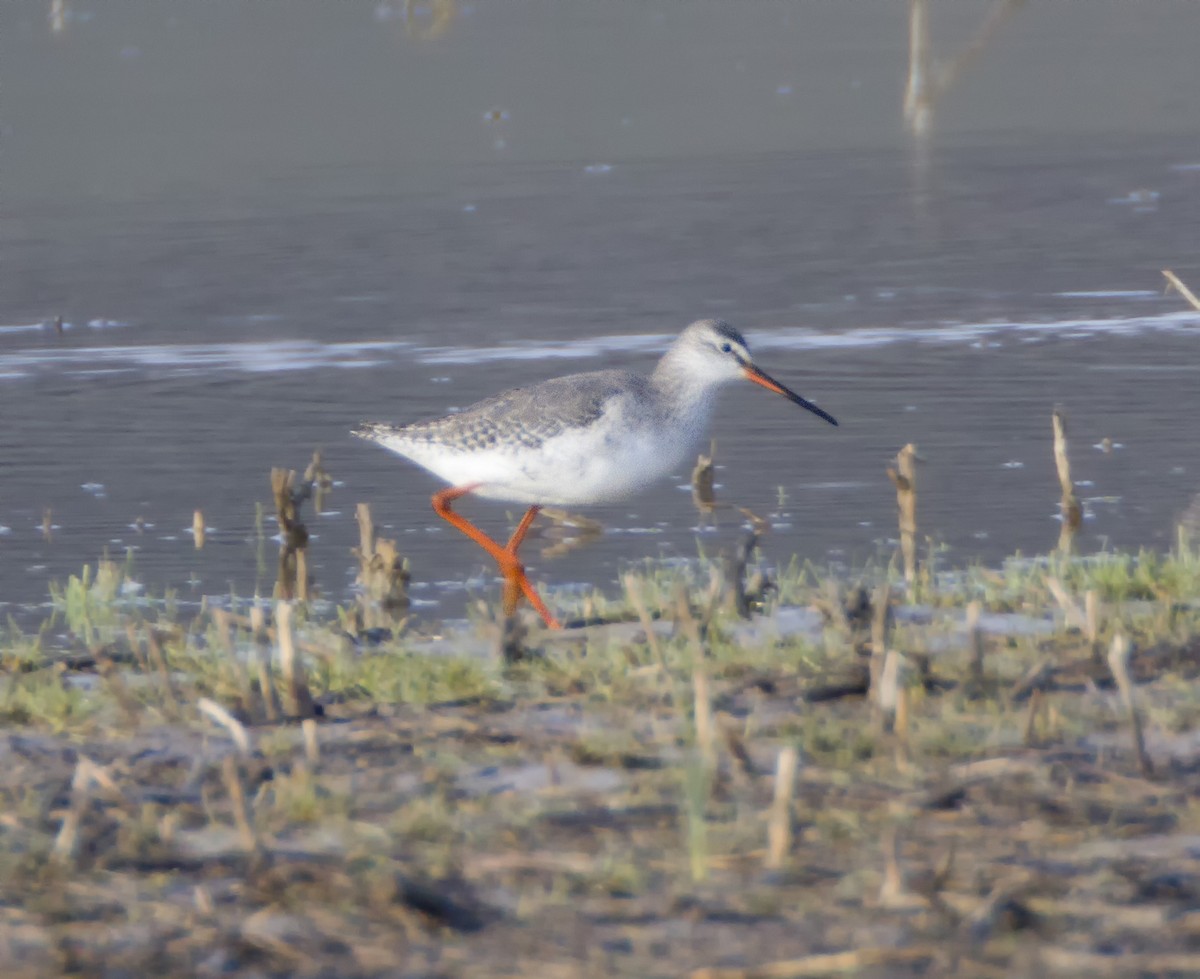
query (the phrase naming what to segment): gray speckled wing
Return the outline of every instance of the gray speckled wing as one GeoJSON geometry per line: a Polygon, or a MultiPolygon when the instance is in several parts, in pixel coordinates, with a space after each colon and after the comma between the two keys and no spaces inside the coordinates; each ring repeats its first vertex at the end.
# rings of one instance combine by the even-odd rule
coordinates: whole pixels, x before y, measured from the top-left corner
{"type": "Polygon", "coordinates": [[[389,443],[392,448],[402,441],[416,445],[437,445],[451,451],[470,452],[498,448],[538,449],[548,440],[570,429],[582,429],[600,419],[612,398],[619,397],[650,400],[650,380],[633,372],[618,370],[605,370],[559,377],[526,387],[513,389],[479,402],[456,414],[403,426],[380,423],[365,423],[353,433],[368,440],[389,443]]]}

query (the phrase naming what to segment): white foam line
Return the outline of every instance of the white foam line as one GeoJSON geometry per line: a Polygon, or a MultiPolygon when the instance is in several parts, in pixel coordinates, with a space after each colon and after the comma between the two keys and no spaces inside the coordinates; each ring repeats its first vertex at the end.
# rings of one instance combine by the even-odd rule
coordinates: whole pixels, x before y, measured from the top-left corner
{"type": "Polygon", "coordinates": [[[618,351],[658,351],[666,348],[674,334],[642,334],[638,335],[608,335],[575,341],[514,343],[490,347],[447,347],[425,348],[417,352],[415,359],[422,364],[467,364],[498,361],[545,359],[584,359],[618,351]]]}
{"type": "MultiPolygon", "coordinates": [[[[0,355],[0,378],[21,377],[36,369],[64,369],[95,373],[136,368],[165,369],[177,372],[196,373],[224,370],[256,373],[373,367],[389,363],[405,351],[421,364],[476,364],[499,361],[591,359],[613,352],[657,353],[666,348],[675,334],[608,335],[572,341],[526,341],[488,347],[418,347],[405,340],[377,340],[330,343],[308,340],[189,344],[32,348],[0,355]]],[[[797,326],[752,333],[750,340],[754,348],[795,350],[877,348],[899,343],[974,344],[1003,333],[1077,340],[1096,335],[1134,335],[1155,332],[1193,332],[1200,338],[1200,314],[1187,310],[1148,316],[1056,320],[1047,322],[1000,321],[981,323],[946,323],[863,328],[829,333],[797,326]]]]}
{"type": "Polygon", "coordinates": [[[412,345],[406,341],[367,341],[330,344],[304,340],[212,344],[142,345],[69,348],[36,348],[0,355],[0,372],[48,366],[72,368],[82,366],[89,372],[113,371],[138,367],[194,371],[201,370],[236,370],[252,373],[306,370],[330,367],[342,368],[372,366],[380,363],[378,352],[396,352],[412,345]],[[367,354],[377,355],[362,359],[367,354]]]}
{"type": "MultiPolygon", "coordinates": [[[[867,327],[835,333],[826,333],[803,327],[787,327],[750,335],[749,339],[753,349],[830,349],[875,348],[905,342],[951,344],[971,342],[1005,333],[1019,333],[1082,339],[1093,334],[1126,335],[1150,332],[1170,332],[1195,329],[1200,323],[1200,314],[1190,311],[1178,311],[1159,315],[1094,319],[1075,319],[1044,322],[1002,321],[983,323],[944,323],[934,326],[867,327]]],[[[576,341],[515,343],[494,347],[428,348],[416,352],[415,359],[424,364],[473,363],[544,359],[591,359],[608,352],[661,351],[670,343],[673,333],[631,336],[606,336],[576,341]]]]}
{"type": "Polygon", "coordinates": [[[1094,291],[1069,291],[1053,293],[1054,297],[1065,298],[1159,298],[1162,293],[1152,290],[1098,290],[1094,291]]]}

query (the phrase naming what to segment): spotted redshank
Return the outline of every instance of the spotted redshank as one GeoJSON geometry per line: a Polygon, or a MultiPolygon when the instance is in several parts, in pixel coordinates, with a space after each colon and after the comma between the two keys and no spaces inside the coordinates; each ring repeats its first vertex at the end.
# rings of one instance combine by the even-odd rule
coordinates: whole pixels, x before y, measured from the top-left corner
{"type": "Polygon", "coordinates": [[[754,364],[743,335],[723,321],[702,319],[685,328],[649,375],[614,369],[569,375],[507,391],[443,418],[406,425],[364,423],[353,433],[409,459],[451,484],[432,497],[434,512],[481,546],[496,560],[504,579],[504,610],[511,616],[523,594],[551,629],[560,627],[528,579],[517,552],[541,506],[573,506],[620,501],[674,471],[704,439],[719,388],[741,377],[783,396],[836,426],[836,420],[821,408],[780,384],[754,364]],[[529,506],[511,537],[503,547],[451,508],[452,502],[467,494],[529,506]]]}

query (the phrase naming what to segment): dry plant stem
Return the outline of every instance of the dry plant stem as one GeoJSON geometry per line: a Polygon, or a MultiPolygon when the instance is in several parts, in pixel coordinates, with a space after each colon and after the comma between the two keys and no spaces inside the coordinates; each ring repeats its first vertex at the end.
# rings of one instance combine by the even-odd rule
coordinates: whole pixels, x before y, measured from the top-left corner
{"type": "Polygon", "coordinates": [[[901,686],[898,690],[896,696],[896,706],[893,725],[893,731],[896,737],[896,756],[898,767],[906,768],[907,755],[906,746],[909,729],[909,715],[910,701],[907,687],[901,686]]]}
{"type": "Polygon", "coordinates": [[[81,757],[77,764],[72,780],[69,810],[56,837],[51,854],[53,860],[64,865],[73,859],[78,840],[79,829],[91,798],[91,789],[98,785],[116,794],[117,789],[106,771],[86,757],[81,757]]]}
{"type": "Polygon", "coordinates": [[[675,602],[677,618],[677,628],[681,630],[691,645],[694,661],[703,661],[705,654],[704,647],[698,623],[689,606],[686,589],[680,584],[675,591],[675,602]]]}
{"type": "Polygon", "coordinates": [[[257,853],[261,846],[253,827],[236,759],[231,755],[224,757],[222,765],[223,780],[230,799],[233,818],[243,850],[248,854],[257,853]]]}
{"type": "Polygon", "coordinates": [[[768,869],[780,869],[792,846],[792,829],[791,808],[798,758],[797,750],[789,745],[780,751],[777,762],[774,787],[774,794],[768,822],[768,844],[765,864],[768,869]]]}
{"type": "Polygon", "coordinates": [[[881,721],[881,729],[885,731],[893,729],[898,706],[901,670],[901,657],[898,651],[893,649],[886,652],[877,687],[875,691],[877,707],[881,721]]]}
{"type": "MultiPolygon", "coordinates": [[[[887,645],[893,618],[891,603],[892,591],[890,584],[884,582],[877,587],[872,598],[871,653],[869,665],[869,695],[878,712],[881,701],[880,687],[887,655],[887,645]]],[[[882,722],[877,715],[877,720],[882,726],[882,722]]]]}
{"type": "Polygon", "coordinates": [[[700,454],[691,475],[692,497],[693,503],[700,515],[703,526],[716,510],[715,488],[715,471],[714,462],[716,441],[712,440],[708,455],[700,454]]]}
{"type": "Polygon", "coordinates": [[[980,601],[973,601],[968,604],[966,611],[966,623],[967,639],[970,656],[970,679],[977,687],[984,682],[984,647],[982,631],[980,627],[980,620],[982,609],[980,601]]]}
{"type": "Polygon", "coordinates": [[[1065,414],[1061,408],[1055,408],[1052,417],[1054,441],[1054,453],[1061,494],[1061,514],[1062,522],[1058,546],[1058,550],[1062,553],[1068,555],[1072,552],[1074,538],[1082,522],[1082,509],[1074,493],[1069,461],[1065,414]]]}
{"type": "Polygon", "coordinates": [[[1023,698],[1034,690],[1039,689],[1047,682],[1054,672],[1053,664],[1048,657],[1043,657],[1026,671],[1013,686],[1009,695],[1014,702],[1023,698]]]}
{"type": "Polygon", "coordinates": [[[98,671],[107,689],[111,691],[129,727],[134,730],[140,725],[141,705],[132,695],[126,683],[121,669],[103,652],[98,650],[94,655],[98,671]]]}
{"type": "Polygon", "coordinates": [[[196,509],[193,515],[193,522],[192,526],[194,542],[194,547],[198,550],[204,548],[206,526],[202,510],[196,509]]]}
{"type": "Polygon", "coordinates": [[[130,621],[125,623],[125,632],[128,645],[139,668],[143,673],[148,675],[151,670],[150,663],[139,638],[138,627],[134,622],[130,621]]]}
{"type": "Polygon", "coordinates": [[[255,646],[255,653],[260,691],[266,715],[269,721],[274,722],[280,717],[280,707],[271,672],[268,633],[265,623],[265,616],[261,605],[256,604],[250,610],[249,623],[255,646]]]}
{"type": "Polygon", "coordinates": [[[805,979],[809,977],[825,977],[842,973],[852,973],[869,968],[925,961],[935,958],[937,950],[927,945],[907,948],[873,947],[838,953],[820,954],[797,959],[779,961],[752,968],[703,968],[692,972],[689,979],[805,979]]]}
{"type": "Polygon", "coordinates": [[[1121,695],[1131,726],[1134,750],[1141,772],[1148,777],[1153,774],[1153,766],[1146,749],[1141,715],[1135,700],[1133,687],[1128,670],[1128,663],[1133,650],[1132,645],[1123,633],[1117,633],[1113,638],[1109,653],[1108,663],[1121,695]]]}
{"type": "Polygon", "coordinates": [[[738,729],[740,725],[736,719],[727,713],[720,711],[717,715],[718,726],[722,735],[723,743],[735,763],[733,771],[743,787],[752,784],[751,780],[757,773],[757,768],[738,729]]]}
{"type": "Polygon", "coordinates": [[[1042,712],[1044,705],[1044,694],[1040,688],[1035,688],[1032,693],[1026,715],[1023,733],[1023,744],[1028,747],[1034,745],[1038,718],[1042,712]]]}
{"type": "Polygon", "coordinates": [[[242,756],[247,758],[251,753],[251,744],[249,735],[245,727],[224,708],[209,698],[200,698],[197,702],[197,707],[202,713],[227,730],[242,756]]]}
{"type": "Polygon", "coordinates": [[[883,830],[881,845],[884,857],[884,871],[878,899],[881,906],[887,908],[925,907],[926,901],[918,895],[909,892],[906,886],[904,875],[900,865],[898,841],[895,827],[890,825],[883,830]]]}
{"type": "Polygon", "coordinates": [[[365,611],[364,625],[371,627],[379,625],[397,625],[397,619],[406,613],[410,604],[407,592],[410,576],[394,540],[377,539],[369,505],[364,502],[356,505],[356,519],[359,527],[360,543],[354,553],[359,563],[358,583],[364,588],[360,600],[365,611]]]}
{"type": "Polygon", "coordinates": [[[1063,612],[1066,626],[1072,628],[1085,629],[1087,625],[1085,614],[1056,577],[1048,575],[1045,580],[1047,587],[1055,601],[1063,612]]]}
{"type": "Polygon", "coordinates": [[[917,531],[916,512],[916,446],[910,443],[901,449],[896,458],[896,465],[888,469],[888,476],[896,487],[899,516],[899,531],[906,583],[912,588],[916,581],[916,535],[917,531]]]}
{"type": "Polygon", "coordinates": [[[212,615],[214,626],[217,631],[220,644],[227,655],[229,664],[239,691],[241,705],[244,710],[250,710],[253,701],[249,677],[242,662],[237,653],[233,623],[227,609],[213,609],[212,615]]]}
{"type": "Polygon", "coordinates": [[[1171,270],[1162,270],[1162,273],[1167,280],[1169,286],[1175,288],[1188,302],[1195,309],[1200,312],[1200,301],[1192,291],[1171,270]]]}
{"type": "Polygon", "coordinates": [[[276,606],[275,615],[277,629],[284,709],[289,716],[295,718],[311,717],[314,713],[314,706],[303,665],[298,661],[291,626],[292,605],[280,601],[276,606]]]}
{"type": "Polygon", "coordinates": [[[311,717],[300,722],[305,745],[306,758],[310,765],[315,766],[320,762],[320,752],[316,722],[311,717]]]}
{"type": "Polygon", "coordinates": [[[730,596],[729,602],[732,609],[740,618],[751,618],[753,610],[746,585],[746,569],[761,536],[767,527],[767,522],[743,507],[742,511],[750,521],[751,527],[741,542],[728,557],[726,576],[730,596]]]}
{"type": "Polygon", "coordinates": [[[702,658],[698,657],[695,662],[693,673],[694,715],[696,742],[706,766],[711,770],[715,767],[717,762],[715,731],[708,678],[702,658]]]}
{"type": "Polygon", "coordinates": [[[308,600],[308,579],[306,561],[308,533],[299,516],[300,505],[311,496],[318,477],[323,475],[319,453],[315,453],[299,486],[294,485],[296,475],[294,471],[275,468],[271,470],[271,482],[281,536],[279,568],[275,597],[287,600],[295,599],[308,600]]]}
{"type": "Polygon", "coordinates": [[[670,675],[667,663],[660,643],[653,627],[652,621],[645,603],[640,580],[633,573],[627,573],[623,578],[627,596],[636,613],[647,638],[647,642],[652,654],[662,670],[662,675],[665,680],[670,680],[670,675]]]}
{"type": "Polygon", "coordinates": [[[1102,656],[1099,639],[1100,624],[1100,605],[1097,592],[1093,589],[1089,589],[1085,594],[1085,607],[1084,611],[1085,619],[1085,635],[1092,649],[1092,659],[1097,662],[1102,661],[1102,656]]]}
{"type": "Polygon", "coordinates": [[[179,717],[179,700],[172,681],[169,667],[157,635],[154,629],[151,627],[146,629],[146,639],[149,658],[153,663],[158,673],[164,696],[164,708],[171,720],[179,717]]]}

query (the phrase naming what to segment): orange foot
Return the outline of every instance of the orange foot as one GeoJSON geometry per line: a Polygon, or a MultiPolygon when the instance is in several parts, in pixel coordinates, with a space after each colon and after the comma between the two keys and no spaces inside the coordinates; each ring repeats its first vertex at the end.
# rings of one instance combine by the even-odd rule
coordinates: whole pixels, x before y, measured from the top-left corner
{"type": "Polygon", "coordinates": [[[540,508],[534,505],[528,509],[506,545],[502,547],[463,517],[452,510],[450,503],[474,489],[474,484],[463,487],[453,487],[434,494],[432,501],[435,512],[453,526],[480,545],[496,560],[504,580],[503,607],[506,616],[514,613],[523,594],[550,629],[561,629],[561,624],[551,614],[530,582],[518,557],[518,550],[540,508]]]}

